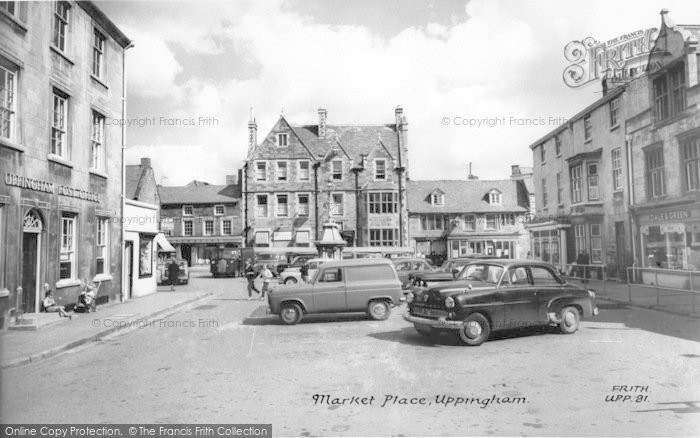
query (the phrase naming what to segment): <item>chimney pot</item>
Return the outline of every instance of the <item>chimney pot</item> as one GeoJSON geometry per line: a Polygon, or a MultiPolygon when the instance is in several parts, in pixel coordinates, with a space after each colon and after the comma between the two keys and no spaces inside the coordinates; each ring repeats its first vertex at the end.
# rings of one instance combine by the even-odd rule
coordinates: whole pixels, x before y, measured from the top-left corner
{"type": "Polygon", "coordinates": [[[327,110],[323,108],[319,108],[318,111],[318,134],[319,138],[325,138],[326,136],[327,128],[326,124],[327,118],[327,110]]]}

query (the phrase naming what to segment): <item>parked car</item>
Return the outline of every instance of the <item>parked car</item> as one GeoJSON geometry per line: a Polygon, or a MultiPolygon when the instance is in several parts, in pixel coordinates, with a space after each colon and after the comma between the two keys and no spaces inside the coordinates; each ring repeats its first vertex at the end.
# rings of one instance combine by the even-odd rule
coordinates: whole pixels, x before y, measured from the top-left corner
{"type": "Polygon", "coordinates": [[[291,268],[295,268],[299,269],[302,265],[306,263],[312,259],[317,258],[317,255],[300,255],[293,258],[290,263],[278,263],[276,266],[277,274],[281,275],[284,270],[291,268]]]}
{"type": "Polygon", "coordinates": [[[420,271],[409,274],[409,287],[425,287],[439,282],[454,281],[458,277],[464,266],[476,260],[494,259],[498,257],[493,256],[478,254],[468,256],[445,261],[441,267],[435,271],[420,271]]]}
{"type": "Polygon", "coordinates": [[[407,297],[408,311],[404,318],[413,324],[419,333],[428,336],[437,331],[449,330],[457,334],[463,344],[476,346],[487,340],[492,332],[531,326],[557,325],[563,334],[572,334],[578,330],[580,318],[598,314],[594,292],[568,283],[561,278],[554,267],[547,263],[528,260],[496,260],[475,261],[465,266],[460,275],[460,280],[443,284],[409,293],[407,297]]]}
{"type": "Polygon", "coordinates": [[[285,285],[277,286],[268,294],[269,312],[278,315],[285,324],[297,324],[305,314],[351,312],[366,312],[370,318],[377,320],[385,320],[390,314],[392,306],[399,305],[402,297],[401,286],[393,264],[390,260],[374,258],[361,258],[336,261],[329,261],[322,264],[308,284],[289,286],[285,285]]]}
{"type": "MultiPolygon", "coordinates": [[[[167,271],[167,266],[170,261],[166,259],[167,260],[157,262],[157,284],[160,285],[166,284],[170,284],[167,271]]],[[[189,269],[187,261],[183,259],[175,259],[175,260],[179,267],[178,284],[188,284],[189,278],[189,269]]]]}
{"type": "Polygon", "coordinates": [[[392,259],[400,280],[402,284],[402,288],[405,289],[409,287],[409,276],[418,272],[435,272],[435,268],[428,260],[421,258],[400,258],[396,259],[392,259]]]}
{"type": "MultiPolygon", "coordinates": [[[[301,273],[301,266],[297,267],[289,267],[280,273],[278,283],[289,285],[297,284],[302,282],[301,273]]],[[[311,279],[320,265],[325,262],[331,261],[330,259],[318,258],[313,258],[305,262],[308,267],[308,278],[311,279]]]]}

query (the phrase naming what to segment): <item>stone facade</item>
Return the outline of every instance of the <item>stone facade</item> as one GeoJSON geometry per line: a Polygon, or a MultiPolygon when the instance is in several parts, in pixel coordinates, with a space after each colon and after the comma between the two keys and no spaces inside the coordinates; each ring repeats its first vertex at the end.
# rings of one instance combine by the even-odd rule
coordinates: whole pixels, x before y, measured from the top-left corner
{"type": "Polygon", "coordinates": [[[327,123],[327,110],[319,109],[319,123],[312,125],[292,125],[282,116],[261,142],[257,143],[257,124],[252,116],[249,125],[249,152],[243,171],[246,244],[250,246],[269,247],[311,247],[314,240],[318,240],[321,225],[330,220],[340,225],[341,233],[351,246],[405,246],[408,241],[405,191],[407,170],[407,122],[400,107],[395,110],[395,123],[380,125],[333,125],[327,123]]]}
{"type": "Polygon", "coordinates": [[[10,129],[0,132],[0,161],[3,181],[0,185],[0,287],[3,291],[0,306],[19,312],[36,312],[40,310],[41,289],[44,282],[54,289],[57,303],[70,305],[75,302],[81,280],[101,280],[97,302],[119,299],[121,289],[121,241],[122,129],[112,121],[122,119],[123,62],[124,52],[131,42],[90,2],[3,2],[0,12],[0,85],[14,95],[14,101],[3,101],[3,117],[10,120],[10,129]],[[52,41],[58,27],[63,37],[52,41]],[[100,36],[99,50],[95,50],[96,35],[100,36]],[[21,285],[24,294],[18,298],[17,291],[21,285]]]}

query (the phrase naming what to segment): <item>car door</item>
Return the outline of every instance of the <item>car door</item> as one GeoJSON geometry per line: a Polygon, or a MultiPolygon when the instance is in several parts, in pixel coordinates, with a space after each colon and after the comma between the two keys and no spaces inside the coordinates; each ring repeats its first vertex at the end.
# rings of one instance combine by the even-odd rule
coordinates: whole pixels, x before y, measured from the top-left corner
{"type": "Polygon", "coordinates": [[[540,324],[539,309],[539,303],[537,294],[537,290],[532,283],[532,279],[529,271],[526,266],[515,265],[508,268],[502,280],[503,288],[503,299],[505,310],[505,319],[503,328],[520,328],[540,324]]]}
{"type": "Polygon", "coordinates": [[[563,283],[560,278],[556,275],[552,269],[546,266],[531,266],[530,271],[534,286],[537,290],[537,294],[539,303],[538,316],[543,323],[547,320],[547,310],[549,301],[557,296],[562,294],[563,290],[563,283]]]}
{"type": "Polygon", "coordinates": [[[335,267],[327,268],[320,267],[320,272],[316,281],[313,285],[313,311],[317,313],[332,312],[342,312],[347,311],[346,296],[346,286],[342,268],[335,267]]]}

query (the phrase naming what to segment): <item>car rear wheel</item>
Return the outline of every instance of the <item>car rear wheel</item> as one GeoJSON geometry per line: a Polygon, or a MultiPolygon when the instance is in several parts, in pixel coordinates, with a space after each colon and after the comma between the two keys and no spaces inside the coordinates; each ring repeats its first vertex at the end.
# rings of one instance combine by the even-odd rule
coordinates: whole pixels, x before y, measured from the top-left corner
{"type": "Polygon", "coordinates": [[[293,325],[298,323],[302,318],[302,309],[298,304],[294,303],[285,303],[281,305],[280,313],[280,317],[283,322],[288,325],[293,325]]]}
{"type": "Polygon", "coordinates": [[[580,315],[578,311],[575,307],[569,306],[562,309],[560,316],[561,321],[559,326],[560,330],[563,334],[573,334],[578,330],[580,321],[580,315]]]}
{"type": "Polygon", "coordinates": [[[285,285],[290,285],[297,284],[297,279],[293,277],[288,277],[284,282],[285,285]]]}
{"type": "Polygon", "coordinates": [[[389,305],[386,301],[371,301],[368,306],[368,313],[370,317],[374,320],[386,320],[389,316],[391,312],[391,309],[389,305]]]}
{"type": "Polygon", "coordinates": [[[489,321],[485,316],[480,313],[474,313],[465,318],[464,325],[459,331],[459,337],[462,343],[471,346],[476,346],[480,345],[488,339],[491,330],[489,321]]]}

